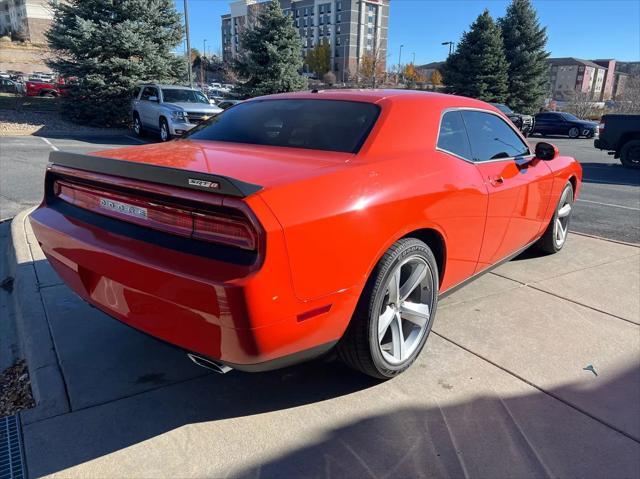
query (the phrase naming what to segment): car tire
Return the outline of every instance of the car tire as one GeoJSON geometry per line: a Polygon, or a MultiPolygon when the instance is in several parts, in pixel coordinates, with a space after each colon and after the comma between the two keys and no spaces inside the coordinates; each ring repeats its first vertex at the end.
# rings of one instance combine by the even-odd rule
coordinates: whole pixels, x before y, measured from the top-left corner
{"type": "Polygon", "coordinates": [[[141,120],[138,113],[134,113],[133,118],[133,130],[136,136],[141,138],[145,136],[145,132],[141,122],[141,120]]]}
{"type": "Polygon", "coordinates": [[[621,150],[620,154],[620,158],[622,165],[628,168],[635,169],[640,169],[640,140],[631,140],[624,144],[621,150]]]}
{"type": "Polygon", "coordinates": [[[579,137],[580,135],[580,129],[577,127],[571,127],[568,131],[567,135],[568,133],[569,138],[575,139],[579,137]]]}
{"type": "Polygon", "coordinates": [[[571,182],[567,182],[561,194],[553,216],[548,226],[543,235],[537,243],[538,249],[545,253],[552,254],[556,253],[561,250],[566,242],[570,220],[574,202],[574,191],[571,182]]]}
{"type": "Polygon", "coordinates": [[[161,118],[159,124],[159,133],[160,141],[162,142],[166,142],[171,140],[171,136],[168,123],[166,119],[165,118],[161,118]]]}
{"type": "Polygon", "coordinates": [[[431,250],[426,244],[416,238],[405,238],[394,243],[378,262],[366,284],[349,325],[337,348],[338,356],[349,366],[363,373],[378,379],[389,379],[398,375],[410,367],[423,348],[432,326],[437,309],[439,280],[437,263],[431,250]]]}

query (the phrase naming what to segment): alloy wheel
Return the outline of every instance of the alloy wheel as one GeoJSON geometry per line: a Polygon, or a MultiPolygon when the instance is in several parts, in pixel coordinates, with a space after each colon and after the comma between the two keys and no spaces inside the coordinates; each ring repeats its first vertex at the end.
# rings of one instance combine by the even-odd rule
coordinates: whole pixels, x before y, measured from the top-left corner
{"type": "Polygon", "coordinates": [[[378,328],[378,344],[383,357],[389,364],[398,365],[409,359],[419,346],[429,327],[435,292],[432,290],[433,274],[427,262],[419,256],[415,255],[405,259],[392,270],[389,277],[377,324],[378,328]]]}
{"type": "Polygon", "coordinates": [[[140,121],[138,117],[134,118],[134,131],[136,135],[140,135],[141,129],[140,121]]]}
{"type": "Polygon", "coordinates": [[[562,247],[567,238],[569,221],[572,208],[573,197],[571,188],[567,187],[564,191],[559,202],[554,228],[553,238],[558,248],[562,247]]]}
{"type": "Polygon", "coordinates": [[[161,125],[160,133],[160,137],[163,142],[164,142],[168,141],[169,137],[168,128],[165,122],[164,121],[161,125]]]}
{"type": "Polygon", "coordinates": [[[578,128],[577,127],[573,127],[569,130],[568,135],[571,138],[576,138],[579,136],[580,132],[578,128]]]}

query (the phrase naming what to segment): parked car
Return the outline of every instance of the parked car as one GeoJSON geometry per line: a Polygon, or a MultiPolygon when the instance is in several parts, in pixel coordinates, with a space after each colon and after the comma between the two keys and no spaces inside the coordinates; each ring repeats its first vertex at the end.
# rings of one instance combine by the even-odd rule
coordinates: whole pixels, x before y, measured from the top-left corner
{"type": "Polygon", "coordinates": [[[577,138],[581,137],[591,138],[595,136],[597,132],[597,123],[590,121],[578,119],[575,115],[565,112],[543,112],[535,115],[535,122],[533,130],[533,134],[539,134],[543,136],[550,135],[565,135],[571,138],[577,138]]]}
{"type": "Polygon", "coordinates": [[[409,367],[425,345],[440,298],[533,245],[551,254],[564,247],[573,204],[581,186],[582,168],[573,158],[559,155],[557,147],[541,141],[532,152],[525,138],[498,110],[484,102],[461,97],[404,90],[331,90],[266,96],[242,102],[173,143],[129,147],[90,154],[52,152],[46,174],[44,202],[30,215],[33,231],[52,266],[73,290],[94,306],[125,323],[186,350],[195,362],[222,373],[234,368],[250,371],[274,369],[315,357],[335,348],[345,362],[364,373],[382,379],[398,375],[409,367]]]}
{"type": "Polygon", "coordinates": [[[210,88],[207,93],[209,99],[213,100],[217,103],[216,104],[224,100],[228,94],[229,93],[220,89],[210,88]]]}
{"type": "Polygon", "coordinates": [[[225,110],[241,102],[243,100],[225,99],[217,103],[217,106],[222,109],[225,110]]]}
{"type": "Polygon", "coordinates": [[[26,95],[29,96],[54,97],[57,97],[61,95],[61,84],[55,82],[51,82],[42,80],[30,80],[25,83],[26,95]]]}
{"type": "Polygon", "coordinates": [[[230,91],[234,89],[234,85],[232,84],[223,84],[221,88],[227,91],[230,91]]]}
{"type": "Polygon", "coordinates": [[[520,114],[514,112],[506,105],[498,103],[490,103],[494,106],[507,116],[522,133],[526,138],[532,133],[534,126],[534,117],[530,115],[520,114]]]}
{"type": "Polygon", "coordinates": [[[217,82],[213,82],[209,84],[210,88],[219,89],[223,88],[222,87],[222,84],[217,82]]]}
{"type": "Polygon", "coordinates": [[[199,90],[187,87],[171,85],[149,84],[138,87],[135,91],[132,106],[133,131],[139,136],[143,136],[146,131],[154,131],[159,133],[161,141],[168,141],[174,137],[181,136],[202,122],[220,113],[222,109],[210,103],[206,96],[199,90]]]}
{"type": "Polygon", "coordinates": [[[9,79],[3,78],[0,81],[0,92],[9,93],[20,94],[24,93],[24,85],[9,79]]]}
{"type": "Polygon", "coordinates": [[[599,138],[593,141],[595,148],[608,151],[614,155],[614,158],[619,158],[622,164],[627,167],[636,169],[640,168],[640,115],[630,115],[608,114],[603,116],[598,127],[599,133],[599,138]]]}

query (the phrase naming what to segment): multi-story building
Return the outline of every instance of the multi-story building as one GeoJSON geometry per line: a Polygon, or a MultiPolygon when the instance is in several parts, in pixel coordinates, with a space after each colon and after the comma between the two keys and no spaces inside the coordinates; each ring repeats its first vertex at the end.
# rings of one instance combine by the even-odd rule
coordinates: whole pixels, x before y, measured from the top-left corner
{"type": "Polygon", "coordinates": [[[550,66],[550,86],[552,98],[558,100],[569,100],[577,94],[583,94],[591,101],[605,101],[621,98],[624,88],[624,74],[616,71],[616,60],[610,59],[589,61],[570,57],[568,58],[552,58],[548,59],[550,66]]]}
{"type": "Polygon", "coordinates": [[[11,33],[9,32],[18,33],[27,41],[34,43],[46,43],[45,32],[50,28],[53,16],[49,0],[0,0],[0,34],[11,33]]]}
{"type": "MultiPolygon", "coordinates": [[[[331,47],[331,65],[338,81],[346,81],[358,72],[361,61],[367,54],[375,56],[381,68],[386,68],[389,7],[390,0],[280,0],[281,5],[286,14],[291,17],[303,43],[303,57],[318,44],[326,40],[331,47]]],[[[242,46],[240,38],[242,31],[254,24],[258,14],[265,3],[254,0],[238,0],[230,4],[230,13],[222,16],[222,34],[223,60],[229,61],[241,53],[242,46]]]]}

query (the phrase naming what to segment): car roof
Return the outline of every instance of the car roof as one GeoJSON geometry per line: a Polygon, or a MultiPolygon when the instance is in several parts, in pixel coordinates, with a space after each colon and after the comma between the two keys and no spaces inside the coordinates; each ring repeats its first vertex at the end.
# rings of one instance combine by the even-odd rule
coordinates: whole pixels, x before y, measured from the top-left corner
{"type": "Polygon", "coordinates": [[[497,109],[485,102],[470,98],[448,94],[413,90],[391,89],[328,89],[276,94],[253,98],[249,101],[260,99],[319,99],[353,101],[376,103],[383,101],[393,102],[400,101],[416,101],[428,103],[436,107],[463,107],[476,108],[497,111],[497,109]]]}
{"type": "Polygon", "coordinates": [[[162,84],[150,83],[146,83],[144,84],[137,85],[140,87],[148,87],[146,86],[158,87],[164,89],[185,89],[197,91],[201,91],[198,89],[187,86],[177,85],[162,84]]]}

